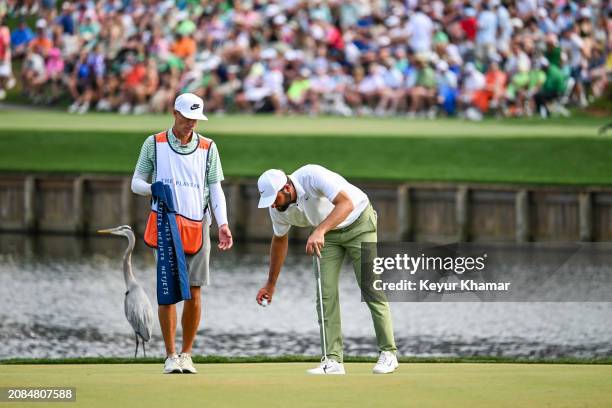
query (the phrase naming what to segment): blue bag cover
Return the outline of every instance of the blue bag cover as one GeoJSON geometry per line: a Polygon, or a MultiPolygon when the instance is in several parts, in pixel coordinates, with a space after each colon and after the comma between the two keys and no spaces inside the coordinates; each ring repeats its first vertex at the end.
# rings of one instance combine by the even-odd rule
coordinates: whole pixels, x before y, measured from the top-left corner
{"type": "Polygon", "coordinates": [[[183,300],[191,299],[186,261],[177,224],[172,191],[170,187],[159,181],[152,185],[152,195],[158,206],[157,214],[157,300],[159,305],[175,304],[183,300]]]}

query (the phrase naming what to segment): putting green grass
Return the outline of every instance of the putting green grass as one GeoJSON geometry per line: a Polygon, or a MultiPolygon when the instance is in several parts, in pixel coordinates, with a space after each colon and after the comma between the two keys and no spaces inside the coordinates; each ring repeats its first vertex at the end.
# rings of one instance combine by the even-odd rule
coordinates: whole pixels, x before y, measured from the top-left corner
{"type": "MultiPolygon", "coordinates": [[[[213,116],[210,121],[201,123],[201,131],[215,140],[220,150],[225,174],[230,177],[256,177],[267,168],[274,167],[290,171],[306,163],[319,163],[354,180],[362,179],[420,181],[576,185],[610,185],[612,170],[612,136],[596,136],[598,127],[606,120],[585,118],[574,119],[485,121],[481,123],[471,123],[458,120],[412,121],[406,119],[277,117],[267,116],[230,116],[217,118],[213,116]]],[[[0,144],[17,147],[18,153],[10,148],[0,149],[0,171],[13,172],[106,173],[132,173],[142,143],[147,135],[171,125],[170,116],[123,116],[112,114],[70,115],[60,112],[0,112],[0,144]]]]}
{"type": "MultiPolygon", "coordinates": [[[[400,356],[399,361],[406,364],[423,363],[465,363],[498,364],[573,364],[581,365],[592,364],[612,365],[612,357],[595,357],[591,358],[569,357],[539,358],[531,358],[504,356],[434,356],[428,357],[418,356],[400,356]]],[[[61,365],[70,364],[161,364],[164,360],[160,357],[126,357],[69,357],[65,358],[13,358],[0,360],[0,365],[36,365],[57,364],[61,365]]],[[[316,363],[320,362],[320,357],[312,355],[291,355],[269,356],[265,355],[243,356],[193,355],[193,361],[198,364],[226,364],[279,363],[316,363]]],[[[376,363],[375,357],[348,355],[344,357],[344,361],[350,363],[376,363]]]]}
{"type": "MultiPolygon", "coordinates": [[[[367,407],[472,408],[511,407],[532,408],[553,407],[557,408],[612,407],[612,366],[584,365],[496,364],[402,364],[396,374],[381,376],[371,374],[372,363],[346,363],[347,376],[318,377],[305,375],[305,370],[312,367],[313,363],[255,363],[251,364],[200,364],[198,375],[161,375],[161,364],[94,365],[4,365],[0,371],[0,386],[38,387],[45,386],[76,387],[77,403],[54,403],[53,407],[154,407],[158,406],[255,407],[367,407]]],[[[20,403],[20,407],[41,405],[20,403]]]]}

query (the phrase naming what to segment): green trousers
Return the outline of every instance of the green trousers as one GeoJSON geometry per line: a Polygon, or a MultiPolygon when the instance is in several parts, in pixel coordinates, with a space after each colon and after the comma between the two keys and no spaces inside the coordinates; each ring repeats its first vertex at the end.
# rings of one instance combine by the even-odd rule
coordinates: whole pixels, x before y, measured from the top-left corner
{"type": "MultiPolygon", "coordinates": [[[[343,229],[329,231],[325,236],[325,244],[321,253],[320,265],[323,306],[325,318],[325,325],[327,352],[327,357],[343,362],[343,345],[339,299],[339,278],[341,267],[347,254],[351,259],[358,284],[361,284],[361,242],[377,242],[377,215],[370,204],[353,224],[343,229]]],[[[379,351],[396,351],[390,310],[388,302],[377,301],[375,302],[366,302],[371,313],[379,351]]],[[[319,326],[321,327],[321,318],[318,287],[316,301],[319,326]]],[[[321,346],[322,344],[322,329],[321,331],[321,346]]]]}

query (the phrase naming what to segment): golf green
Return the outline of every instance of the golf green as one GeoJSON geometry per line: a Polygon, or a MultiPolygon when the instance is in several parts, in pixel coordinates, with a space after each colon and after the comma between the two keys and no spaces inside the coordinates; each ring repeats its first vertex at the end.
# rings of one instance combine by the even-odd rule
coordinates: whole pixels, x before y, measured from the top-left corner
{"type": "MultiPolygon", "coordinates": [[[[370,363],[346,363],[347,376],[309,376],[304,373],[313,363],[241,363],[237,364],[200,364],[198,375],[161,375],[162,364],[4,365],[0,371],[0,386],[33,387],[55,386],[76,387],[77,403],[53,403],[52,407],[154,407],[158,406],[253,407],[367,407],[472,408],[510,407],[531,408],[612,407],[612,365],[516,364],[450,364],[434,363],[402,364],[396,373],[389,375],[372,375],[370,363]]],[[[20,407],[30,406],[41,407],[40,403],[19,403],[20,407]]]]}

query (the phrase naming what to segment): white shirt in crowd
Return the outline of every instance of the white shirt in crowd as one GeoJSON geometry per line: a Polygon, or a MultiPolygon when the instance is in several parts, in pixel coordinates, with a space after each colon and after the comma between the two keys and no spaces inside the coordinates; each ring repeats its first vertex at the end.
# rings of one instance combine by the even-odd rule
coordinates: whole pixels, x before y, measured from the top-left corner
{"type": "Polygon", "coordinates": [[[497,22],[499,29],[499,33],[497,41],[497,48],[501,51],[505,51],[509,50],[510,41],[513,32],[513,28],[511,22],[511,17],[509,11],[502,5],[498,5],[496,12],[497,22]]]}
{"type": "Polygon", "coordinates": [[[478,44],[485,45],[491,45],[495,44],[497,31],[498,26],[497,17],[494,11],[488,10],[483,10],[478,17],[478,31],[476,40],[478,44]]]}
{"type": "Polygon", "coordinates": [[[421,12],[417,12],[411,16],[408,22],[408,30],[410,37],[409,42],[412,49],[417,53],[427,52],[430,51],[433,32],[434,28],[432,20],[425,14],[421,12]]]}
{"type": "Polygon", "coordinates": [[[519,17],[524,17],[528,15],[533,14],[537,11],[538,5],[538,4],[537,0],[518,0],[516,3],[516,9],[519,17]]]}
{"type": "Polygon", "coordinates": [[[486,86],[486,81],[485,77],[482,73],[475,69],[471,69],[467,74],[464,81],[463,88],[463,92],[470,95],[474,92],[478,91],[482,89],[486,86]]]}
{"type": "Polygon", "coordinates": [[[287,210],[282,212],[270,207],[269,210],[275,236],[283,236],[287,234],[291,226],[306,227],[316,227],[331,213],[334,207],[333,201],[341,190],[347,193],[353,204],[353,210],[344,221],[339,224],[335,229],[344,228],[351,225],[361,214],[369,204],[369,199],[365,193],[338,174],[318,165],[310,165],[301,167],[288,176],[295,188],[297,195],[296,203],[291,204],[287,210]]]}
{"type": "Polygon", "coordinates": [[[584,43],[578,34],[572,33],[569,38],[562,38],[560,42],[561,48],[568,54],[569,58],[569,63],[570,67],[575,68],[580,67],[582,60],[582,50],[584,43]]]}
{"type": "Polygon", "coordinates": [[[375,92],[381,90],[384,86],[384,80],[382,76],[377,72],[375,72],[368,75],[358,84],[358,88],[359,92],[364,93],[370,93],[375,92]]]}

